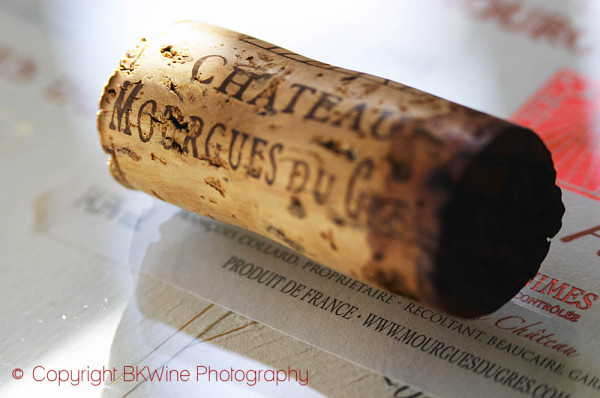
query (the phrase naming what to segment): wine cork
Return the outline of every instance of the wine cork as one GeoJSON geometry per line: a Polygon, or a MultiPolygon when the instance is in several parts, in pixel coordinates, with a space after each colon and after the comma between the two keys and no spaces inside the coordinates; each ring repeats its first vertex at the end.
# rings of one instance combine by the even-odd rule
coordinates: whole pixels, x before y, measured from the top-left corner
{"type": "Polygon", "coordinates": [[[549,248],[549,239],[559,231],[564,210],[550,153],[532,131],[390,80],[325,64],[243,34],[187,20],[173,25],[160,35],[142,39],[136,48],[128,52],[105,87],[97,120],[101,145],[110,156],[111,173],[124,186],[142,191],[195,213],[239,226],[274,240],[336,270],[390,292],[404,295],[456,315],[471,317],[494,311],[511,298],[537,271],[549,248]]]}

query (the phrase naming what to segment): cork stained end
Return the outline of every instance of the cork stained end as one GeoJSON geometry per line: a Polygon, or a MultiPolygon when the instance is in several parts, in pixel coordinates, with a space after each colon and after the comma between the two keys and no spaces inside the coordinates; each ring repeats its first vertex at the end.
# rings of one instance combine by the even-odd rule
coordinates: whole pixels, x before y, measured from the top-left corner
{"type": "Polygon", "coordinates": [[[470,160],[459,178],[450,184],[451,198],[440,210],[441,230],[435,269],[432,276],[435,305],[453,314],[466,317],[475,317],[493,312],[511,299],[536,274],[550,247],[550,239],[560,230],[565,209],[561,199],[561,190],[555,185],[556,174],[550,153],[539,137],[530,130],[508,123],[492,127],[499,130],[482,151],[470,160]]]}

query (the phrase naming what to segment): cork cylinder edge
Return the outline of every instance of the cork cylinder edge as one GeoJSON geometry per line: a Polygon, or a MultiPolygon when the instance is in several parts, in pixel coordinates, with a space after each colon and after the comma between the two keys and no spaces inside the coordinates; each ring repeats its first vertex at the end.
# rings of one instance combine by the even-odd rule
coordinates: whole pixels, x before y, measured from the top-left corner
{"type": "Polygon", "coordinates": [[[550,152],[540,138],[532,130],[507,122],[501,122],[489,127],[493,132],[493,137],[484,148],[469,160],[459,176],[446,175],[444,180],[447,186],[449,200],[439,209],[440,237],[434,259],[434,267],[427,270],[428,275],[421,275],[420,280],[429,285],[422,289],[429,294],[425,301],[454,315],[471,318],[494,312],[511,299],[538,271],[549,250],[550,240],[560,230],[565,209],[560,188],[556,184],[556,174],[550,152]]]}

